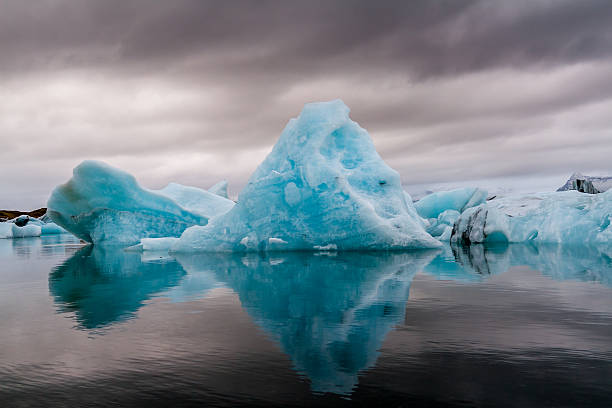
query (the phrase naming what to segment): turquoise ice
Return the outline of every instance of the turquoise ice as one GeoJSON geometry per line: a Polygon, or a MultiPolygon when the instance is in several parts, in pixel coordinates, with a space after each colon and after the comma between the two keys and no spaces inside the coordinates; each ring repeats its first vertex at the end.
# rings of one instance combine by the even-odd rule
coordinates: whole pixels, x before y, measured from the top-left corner
{"type": "Polygon", "coordinates": [[[426,228],[427,232],[441,241],[448,242],[450,239],[453,227],[455,222],[463,211],[481,204],[485,202],[487,197],[487,191],[477,188],[462,188],[458,189],[433,193],[424,197],[414,204],[419,216],[427,220],[426,228]]]}
{"type": "Polygon", "coordinates": [[[238,199],[238,203],[227,213],[213,219],[208,225],[192,227],[185,231],[172,250],[183,252],[206,251],[342,250],[432,248],[441,245],[425,231],[413,207],[411,200],[407,200],[401,186],[399,174],[385,163],[378,154],[368,133],[349,118],[349,109],[340,99],[329,102],[306,104],[298,118],[290,120],[273,150],[253,174],[238,199]]]}
{"type": "Polygon", "coordinates": [[[612,217],[612,190],[599,194],[587,194],[576,191],[565,191],[511,196],[492,200],[463,212],[455,224],[452,241],[465,244],[493,242],[512,243],[523,242],[551,244],[549,243],[612,245],[612,228],[610,224],[612,217]]]}
{"type": "Polygon", "coordinates": [[[48,202],[48,214],[54,222],[80,238],[88,242],[127,245],[138,243],[142,238],[155,237],[178,237],[188,227],[195,225],[205,225],[211,216],[224,212],[233,206],[232,201],[201,189],[172,184],[160,191],[149,190],[141,187],[133,176],[125,172],[98,161],[85,161],[74,169],[72,178],[66,183],[55,188],[48,202]]]}

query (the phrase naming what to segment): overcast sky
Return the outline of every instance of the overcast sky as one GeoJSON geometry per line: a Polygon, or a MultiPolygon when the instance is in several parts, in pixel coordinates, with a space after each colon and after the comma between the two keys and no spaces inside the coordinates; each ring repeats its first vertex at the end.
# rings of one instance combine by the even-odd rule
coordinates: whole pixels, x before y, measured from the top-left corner
{"type": "Polygon", "coordinates": [[[342,98],[351,109],[351,117],[369,131],[382,158],[401,173],[404,185],[474,183],[478,180],[511,184],[526,177],[558,187],[574,171],[597,174],[612,173],[612,4],[611,0],[413,1],[252,1],[0,0],[0,208],[28,209],[44,206],[52,187],[69,179],[72,168],[84,159],[100,159],[131,172],[145,187],[158,188],[172,181],[206,188],[225,177],[236,194],[275,142],[289,118],[296,116],[306,102],[342,98]]]}

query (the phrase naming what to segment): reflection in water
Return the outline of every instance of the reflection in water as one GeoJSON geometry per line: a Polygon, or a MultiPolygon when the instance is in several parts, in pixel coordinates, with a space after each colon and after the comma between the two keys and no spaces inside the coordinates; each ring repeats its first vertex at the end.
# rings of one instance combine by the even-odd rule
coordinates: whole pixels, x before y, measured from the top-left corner
{"type": "Polygon", "coordinates": [[[49,281],[50,290],[61,310],[73,312],[83,329],[99,328],[129,318],[154,295],[167,297],[174,301],[189,301],[205,295],[211,288],[223,286],[232,289],[238,296],[242,306],[256,323],[290,356],[296,370],[308,378],[314,391],[347,394],[356,386],[360,372],[375,365],[379,350],[390,330],[404,320],[411,282],[415,274],[422,271],[439,279],[476,283],[492,275],[503,273],[513,266],[525,265],[557,280],[595,281],[612,287],[612,263],[609,251],[595,248],[539,247],[520,245],[493,247],[476,245],[469,247],[447,247],[443,251],[402,253],[346,253],[330,254],[288,253],[271,255],[237,254],[178,255],[177,260],[151,255],[144,258],[137,254],[103,248],[85,247],[51,274],[49,281]]]}
{"type": "Polygon", "coordinates": [[[119,250],[107,250],[102,247],[95,247],[90,245],[81,249],[51,273],[49,279],[49,289],[59,307],[61,312],[74,312],[77,320],[84,329],[100,328],[109,324],[131,318],[138,309],[143,306],[144,302],[157,293],[178,284],[185,273],[183,269],[176,261],[142,262],[140,255],[119,250]]]}
{"type": "Polygon", "coordinates": [[[538,246],[519,244],[507,245],[480,245],[447,247],[436,256],[432,262],[423,271],[440,279],[453,280],[467,282],[477,282],[493,275],[504,273],[514,266],[527,266],[558,281],[569,280],[600,283],[612,287],[612,248],[600,247],[545,245],[538,246]]]}
{"type": "Polygon", "coordinates": [[[320,256],[304,253],[288,253],[269,258],[256,255],[236,256],[218,255],[180,256],[179,261],[190,274],[213,268],[218,279],[238,294],[242,305],[256,323],[281,344],[283,349],[291,358],[297,371],[310,378],[312,390],[319,392],[349,393],[357,382],[357,373],[374,365],[384,338],[393,326],[404,320],[411,279],[436,253],[426,252],[408,254],[381,254],[347,253],[330,256],[320,256]]]}

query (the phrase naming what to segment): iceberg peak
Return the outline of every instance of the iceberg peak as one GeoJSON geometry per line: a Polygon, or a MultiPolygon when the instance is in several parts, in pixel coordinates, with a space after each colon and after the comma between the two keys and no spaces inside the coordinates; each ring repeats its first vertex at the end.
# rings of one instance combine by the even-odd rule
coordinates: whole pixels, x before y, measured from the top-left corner
{"type": "Polygon", "coordinates": [[[272,151],[251,176],[247,185],[239,195],[238,202],[229,212],[212,220],[207,226],[191,228],[185,231],[173,249],[177,251],[240,251],[311,250],[332,245],[340,250],[429,248],[441,245],[424,230],[411,201],[407,200],[401,185],[399,174],[385,163],[378,154],[368,133],[349,117],[350,110],[340,99],[331,101],[306,104],[298,117],[289,121],[272,151]]]}

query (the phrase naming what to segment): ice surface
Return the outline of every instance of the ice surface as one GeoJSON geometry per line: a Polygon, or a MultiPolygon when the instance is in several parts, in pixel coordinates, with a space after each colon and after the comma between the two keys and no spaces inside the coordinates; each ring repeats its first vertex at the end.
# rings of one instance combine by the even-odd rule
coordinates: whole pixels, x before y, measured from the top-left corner
{"type": "Polygon", "coordinates": [[[228,211],[234,206],[234,202],[215,193],[194,187],[181,185],[176,183],[170,183],[163,189],[153,191],[172,199],[182,207],[190,211],[203,216],[209,219],[215,216],[220,215],[228,211]]]}
{"type": "MultiPolygon", "coordinates": [[[[156,237],[177,237],[188,227],[194,225],[205,225],[209,219],[198,211],[211,209],[201,204],[194,211],[184,208],[168,196],[140,187],[134,177],[125,172],[98,161],[85,161],[74,169],[72,178],[66,183],[55,188],[48,202],[48,213],[53,221],[78,237],[88,242],[97,243],[102,242],[121,245],[130,245],[138,243],[141,238],[156,237]]],[[[164,194],[175,194],[186,198],[185,205],[189,205],[187,201],[200,193],[184,188],[172,187],[164,194]]],[[[208,196],[221,200],[220,197],[204,192],[208,196]]]]}
{"type": "Polygon", "coordinates": [[[228,195],[228,183],[226,180],[222,180],[211,187],[208,191],[224,198],[229,198],[228,195]]]}
{"type": "Polygon", "coordinates": [[[251,177],[249,182],[240,195],[237,204],[227,213],[213,219],[208,225],[193,227],[185,231],[173,249],[177,251],[236,251],[307,250],[334,245],[340,250],[422,248],[439,247],[439,243],[426,233],[401,187],[399,174],[384,163],[376,151],[368,133],[349,118],[349,109],[341,100],[328,102],[307,104],[298,118],[290,120],[272,151],[251,177]]]}
{"type": "Polygon", "coordinates": [[[415,203],[415,208],[420,216],[427,219],[436,218],[442,213],[447,210],[454,210],[460,213],[467,209],[478,205],[486,201],[487,195],[487,191],[477,188],[462,188],[458,189],[433,193],[424,197],[415,203]]]}
{"type": "Polygon", "coordinates": [[[463,212],[455,224],[452,236],[453,241],[462,243],[503,242],[561,243],[574,244],[597,244],[612,245],[612,228],[610,224],[612,217],[612,189],[601,194],[586,194],[574,191],[555,192],[506,197],[492,200],[463,212]]]}

